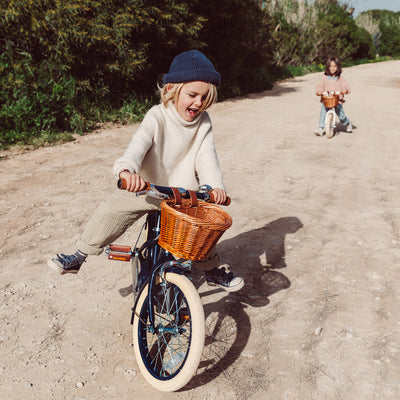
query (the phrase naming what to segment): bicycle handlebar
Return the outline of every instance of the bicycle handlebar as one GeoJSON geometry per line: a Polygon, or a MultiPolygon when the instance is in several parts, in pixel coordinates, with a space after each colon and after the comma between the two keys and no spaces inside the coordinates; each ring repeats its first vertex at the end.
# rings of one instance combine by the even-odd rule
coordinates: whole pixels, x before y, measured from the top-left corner
{"type": "Polygon", "coordinates": [[[339,91],[337,92],[333,92],[323,91],[325,92],[317,93],[316,94],[316,95],[323,96],[323,97],[326,96],[336,96],[348,94],[348,92],[343,92],[339,91]]]}
{"type": "MultiPolygon", "coordinates": [[[[136,195],[148,194],[154,197],[161,194],[161,197],[170,199],[174,198],[173,188],[169,187],[154,185],[146,181],[144,190],[136,193],[136,195]]],[[[210,203],[215,203],[215,199],[213,194],[210,189],[208,190],[194,191],[198,199],[203,200],[210,203]]],[[[190,191],[183,188],[177,188],[182,198],[189,199],[190,197],[190,191]]],[[[124,178],[120,178],[117,183],[118,188],[124,190],[127,186],[127,182],[124,178]]],[[[231,198],[227,197],[226,201],[222,205],[228,206],[231,202],[231,198]]]]}

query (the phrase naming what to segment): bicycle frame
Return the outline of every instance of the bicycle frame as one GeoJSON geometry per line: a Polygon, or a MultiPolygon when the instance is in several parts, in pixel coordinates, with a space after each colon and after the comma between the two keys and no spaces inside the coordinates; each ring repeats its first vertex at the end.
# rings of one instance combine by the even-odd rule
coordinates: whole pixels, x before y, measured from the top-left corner
{"type": "Polygon", "coordinates": [[[131,324],[133,324],[137,302],[147,283],[149,283],[149,292],[147,298],[149,305],[149,319],[150,323],[149,330],[154,332],[157,328],[154,323],[153,307],[152,300],[155,287],[159,279],[163,279],[163,275],[167,272],[189,275],[191,268],[191,261],[186,261],[182,263],[176,260],[169,252],[158,245],[158,238],[160,230],[160,211],[156,210],[149,213],[137,239],[134,250],[127,246],[111,245],[107,247],[105,251],[109,259],[123,261],[132,261],[132,287],[134,299],[134,305],[132,309],[131,324]],[[141,235],[142,231],[145,226],[147,227],[147,236],[146,240],[140,248],[136,247],[141,235]]]}

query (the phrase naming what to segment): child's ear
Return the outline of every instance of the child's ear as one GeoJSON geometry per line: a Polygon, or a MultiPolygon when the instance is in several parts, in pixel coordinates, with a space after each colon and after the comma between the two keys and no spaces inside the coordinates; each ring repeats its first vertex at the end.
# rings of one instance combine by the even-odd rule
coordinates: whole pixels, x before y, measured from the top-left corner
{"type": "Polygon", "coordinates": [[[174,85],[172,83],[168,83],[167,86],[167,91],[171,91],[174,85]]]}

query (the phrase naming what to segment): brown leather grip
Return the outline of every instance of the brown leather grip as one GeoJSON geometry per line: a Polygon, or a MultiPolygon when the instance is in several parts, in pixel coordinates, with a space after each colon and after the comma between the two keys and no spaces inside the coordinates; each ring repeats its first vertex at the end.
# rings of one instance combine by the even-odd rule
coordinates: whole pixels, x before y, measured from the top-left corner
{"type": "Polygon", "coordinates": [[[117,183],[117,187],[122,190],[126,189],[127,185],[127,183],[125,179],[122,179],[120,178],[117,183]]]}
{"type": "MultiPolygon", "coordinates": [[[[122,190],[125,190],[127,186],[127,182],[124,178],[120,178],[117,183],[117,187],[122,190]]],[[[144,187],[143,191],[148,191],[150,188],[151,187],[149,182],[145,182],[145,189],[144,187]]]]}
{"type": "MultiPolygon", "coordinates": [[[[229,196],[225,199],[227,200],[221,205],[229,206],[231,202],[231,198],[229,196]]],[[[210,194],[210,198],[209,202],[214,203],[215,203],[215,199],[213,194],[211,192],[210,194]]]]}

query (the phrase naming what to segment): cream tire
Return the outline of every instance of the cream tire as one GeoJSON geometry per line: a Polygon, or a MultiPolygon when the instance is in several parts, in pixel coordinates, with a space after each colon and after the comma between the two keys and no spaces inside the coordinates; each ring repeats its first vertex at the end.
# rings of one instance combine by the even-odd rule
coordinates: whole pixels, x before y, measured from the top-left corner
{"type": "Polygon", "coordinates": [[[325,130],[325,131],[327,138],[332,138],[334,134],[334,129],[335,119],[333,114],[329,112],[328,113],[326,117],[325,130]]]}
{"type": "MultiPolygon", "coordinates": [[[[198,368],[203,351],[205,335],[205,320],[203,307],[198,292],[192,283],[186,276],[170,272],[166,272],[165,277],[166,282],[175,285],[172,293],[178,293],[184,300],[186,321],[177,332],[176,327],[182,324],[176,322],[177,318],[174,314],[174,307],[165,306],[163,312],[158,312],[163,315],[156,321],[155,326],[161,326],[161,333],[151,333],[146,327],[148,323],[148,308],[145,302],[148,294],[148,284],[140,295],[135,310],[133,325],[133,338],[134,350],[138,366],[143,376],[151,386],[160,391],[169,392],[178,390],[188,383],[198,368]],[[171,353],[178,353],[180,357],[176,357],[179,368],[174,372],[175,360],[170,357],[171,353]],[[176,328],[174,333],[163,334],[162,329],[168,332],[172,328],[176,328]],[[168,364],[172,365],[170,374],[168,364]]],[[[160,289],[157,299],[159,305],[162,310],[168,296],[167,291],[160,289]]]]}

